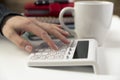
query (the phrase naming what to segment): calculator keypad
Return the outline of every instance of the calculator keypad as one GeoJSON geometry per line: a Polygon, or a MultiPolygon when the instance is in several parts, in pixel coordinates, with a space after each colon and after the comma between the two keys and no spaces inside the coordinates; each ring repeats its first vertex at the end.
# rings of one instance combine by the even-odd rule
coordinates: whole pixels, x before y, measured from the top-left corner
{"type": "Polygon", "coordinates": [[[67,45],[68,44],[65,44],[59,40],[55,40],[57,41],[54,41],[57,46],[58,46],[59,50],[57,51],[53,50],[49,47],[47,43],[44,42],[42,43],[38,46],[37,45],[37,49],[36,47],[32,53],[32,56],[30,58],[33,60],[52,60],[56,59],[54,60],[59,59],[68,59],[71,57],[68,55],[72,55],[71,54],[72,49],[75,50],[75,44],[74,40],[71,40],[71,43],[67,45]]]}

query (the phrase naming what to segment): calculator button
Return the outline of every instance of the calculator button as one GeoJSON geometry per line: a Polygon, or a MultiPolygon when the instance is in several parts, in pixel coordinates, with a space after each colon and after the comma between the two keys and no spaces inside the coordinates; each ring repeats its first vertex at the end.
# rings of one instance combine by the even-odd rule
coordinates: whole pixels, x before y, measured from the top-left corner
{"type": "Polygon", "coordinates": [[[68,59],[71,57],[67,56],[65,57],[68,59]]]}
{"type": "Polygon", "coordinates": [[[39,51],[39,48],[38,48],[33,51],[37,52],[39,51]]]}
{"type": "Polygon", "coordinates": [[[62,59],[65,57],[63,55],[59,55],[59,58],[62,59]]]}
{"type": "Polygon", "coordinates": [[[43,52],[40,54],[45,55],[49,54],[47,53],[49,52],[43,52]]]}
{"type": "Polygon", "coordinates": [[[72,51],[72,48],[70,48],[69,51],[72,51]]]}
{"type": "Polygon", "coordinates": [[[44,49],[40,49],[37,51],[42,52],[44,51],[44,49]]]}
{"type": "Polygon", "coordinates": [[[31,58],[32,60],[36,60],[40,58],[40,56],[32,56],[31,58]]]}
{"type": "Polygon", "coordinates": [[[52,51],[48,54],[52,55],[56,55],[58,53],[56,51],[52,51]]]}
{"type": "Polygon", "coordinates": [[[58,52],[59,55],[65,55],[65,52],[58,52]]]}
{"type": "Polygon", "coordinates": [[[61,52],[65,52],[67,50],[65,48],[60,50],[61,52]]]}
{"type": "Polygon", "coordinates": [[[52,55],[50,56],[51,55],[47,56],[47,59],[54,59],[56,57],[52,55]]]}
{"type": "Polygon", "coordinates": [[[42,60],[46,59],[46,56],[43,56],[43,55],[39,58],[42,60]]]}
{"type": "Polygon", "coordinates": [[[45,49],[44,51],[48,52],[52,51],[50,49],[45,49]]]}
{"type": "Polygon", "coordinates": [[[56,54],[55,59],[63,59],[65,57],[62,55],[57,55],[56,54]]]}
{"type": "Polygon", "coordinates": [[[68,52],[69,55],[72,53],[68,52]]]}
{"type": "Polygon", "coordinates": [[[38,52],[34,54],[37,55],[39,55],[37,56],[42,55],[42,54],[38,52]]]}

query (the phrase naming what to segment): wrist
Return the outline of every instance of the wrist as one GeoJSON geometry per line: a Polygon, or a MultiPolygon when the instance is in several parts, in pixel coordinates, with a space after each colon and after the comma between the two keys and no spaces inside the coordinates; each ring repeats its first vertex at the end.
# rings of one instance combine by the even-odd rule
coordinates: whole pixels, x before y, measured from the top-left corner
{"type": "Polygon", "coordinates": [[[8,13],[10,14],[6,14],[1,18],[0,25],[0,31],[1,35],[5,36],[4,35],[3,32],[3,28],[7,21],[11,18],[15,16],[22,16],[20,14],[12,13],[8,13]]]}

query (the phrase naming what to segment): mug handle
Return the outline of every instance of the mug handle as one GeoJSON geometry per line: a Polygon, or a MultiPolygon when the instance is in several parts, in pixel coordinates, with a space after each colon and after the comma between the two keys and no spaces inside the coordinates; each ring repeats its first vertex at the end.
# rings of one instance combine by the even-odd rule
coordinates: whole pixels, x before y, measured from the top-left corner
{"type": "Polygon", "coordinates": [[[75,31],[67,27],[63,21],[64,21],[63,18],[63,17],[65,13],[65,12],[69,12],[73,13],[74,16],[74,8],[72,7],[66,7],[62,9],[59,15],[59,19],[60,23],[61,26],[72,35],[75,37],[76,35],[75,31]]]}

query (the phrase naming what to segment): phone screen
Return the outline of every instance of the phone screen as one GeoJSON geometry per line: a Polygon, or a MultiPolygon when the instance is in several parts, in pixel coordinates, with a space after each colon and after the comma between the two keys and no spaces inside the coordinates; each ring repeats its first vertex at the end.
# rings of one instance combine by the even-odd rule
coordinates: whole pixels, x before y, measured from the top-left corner
{"type": "Polygon", "coordinates": [[[78,41],[76,49],[74,54],[73,59],[82,58],[87,58],[88,56],[88,51],[89,45],[89,41],[78,41]]]}

